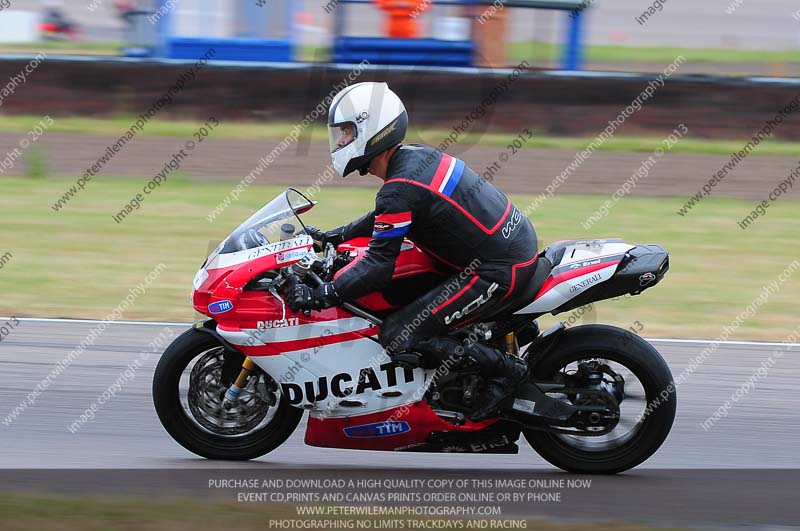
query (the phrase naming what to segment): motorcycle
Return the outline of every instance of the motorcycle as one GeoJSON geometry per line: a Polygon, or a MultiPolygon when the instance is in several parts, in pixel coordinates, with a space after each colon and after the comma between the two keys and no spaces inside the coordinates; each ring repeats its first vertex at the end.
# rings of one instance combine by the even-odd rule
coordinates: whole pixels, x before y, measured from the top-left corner
{"type": "Polygon", "coordinates": [[[618,239],[559,241],[540,252],[533,285],[522,309],[456,328],[453,337],[477,339],[527,362],[531,376],[502,406],[498,417],[475,422],[468,417],[480,404],[484,381],[478,366],[426,367],[423,363],[393,362],[376,340],[383,318],[438,285],[453,274],[410,240],[404,240],[390,287],[351,302],[306,315],[290,311],[282,294],[291,278],[313,285],[336,278],[365,255],[370,238],[358,238],[318,250],[300,218],[317,203],[289,187],[233,231],[208,257],[193,279],[192,302],[195,309],[208,317],[179,336],[164,352],[154,374],[153,397],[158,417],[168,433],[187,450],[209,459],[252,460],[277,448],[289,438],[308,410],[305,444],[318,447],[409,452],[518,453],[520,435],[546,460],[563,470],[579,473],[616,473],[635,467],[650,457],[666,439],[675,417],[676,398],[669,368],[655,348],[636,334],[616,327],[592,324],[566,328],[562,322],[542,333],[536,318],[566,311],[600,300],[640,293],[659,283],[669,269],[669,253],[659,245],[630,245],[618,239]]]}
{"type": "Polygon", "coordinates": [[[66,17],[61,8],[55,7],[50,7],[45,10],[42,23],[39,26],[40,33],[43,40],[81,40],[81,29],[73,22],[66,17]]]}

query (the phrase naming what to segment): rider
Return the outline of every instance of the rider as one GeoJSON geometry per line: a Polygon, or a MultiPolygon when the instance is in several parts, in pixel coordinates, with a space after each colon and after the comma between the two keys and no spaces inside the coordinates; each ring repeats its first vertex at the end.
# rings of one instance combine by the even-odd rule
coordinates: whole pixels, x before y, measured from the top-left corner
{"type": "Polygon", "coordinates": [[[441,363],[452,360],[477,362],[487,379],[487,388],[481,402],[483,406],[471,415],[472,420],[488,419],[528,376],[527,364],[517,357],[509,356],[485,344],[468,339],[461,342],[447,335],[449,330],[475,320],[486,320],[501,312],[515,311],[529,302],[512,296],[530,289],[537,264],[537,237],[531,222],[494,186],[480,177],[461,160],[425,145],[402,145],[409,121],[402,101],[383,83],[364,82],[342,89],[331,102],[328,123],[333,168],[344,177],[357,169],[362,176],[369,172],[384,182],[377,195],[374,211],[347,225],[325,232],[310,226],[307,231],[315,240],[337,244],[359,236],[372,236],[367,253],[337,278],[314,289],[296,281],[288,292],[288,305],[295,311],[321,310],[384,288],[390,283],[404,237],[410,239],[429,254],[452,269],[453,277],[384,320],[378,340],[396,362],[407,354],[420,353],[441,363]]]}

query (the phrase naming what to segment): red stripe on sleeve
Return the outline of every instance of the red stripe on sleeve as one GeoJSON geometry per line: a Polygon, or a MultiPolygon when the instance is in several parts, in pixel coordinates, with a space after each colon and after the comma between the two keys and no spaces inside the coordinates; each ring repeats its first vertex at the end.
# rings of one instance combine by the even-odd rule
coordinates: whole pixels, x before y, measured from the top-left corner
{"type": "Polygon", "coordinates": [[[375,221],[378,222],[383,222],[392,224],[406,222],[410,222],[412,219],[412,211],[405,211],[407,212],[396,213],[380,214],[376,216],[375,221]]]}
{"type": "Polygon", "coordinates": [[[431,183],[429,186],[436,192],[443,181],[451,162],[452,158],[449,154],[443,153],[442,158],[438,166],[431,183]]]}

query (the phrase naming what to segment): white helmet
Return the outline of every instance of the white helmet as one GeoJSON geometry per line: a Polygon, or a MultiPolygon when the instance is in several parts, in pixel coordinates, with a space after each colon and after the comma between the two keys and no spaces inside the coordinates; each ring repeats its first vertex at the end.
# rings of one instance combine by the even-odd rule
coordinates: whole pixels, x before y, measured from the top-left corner
{"type": "Polygon", "coordinates": [[[345,88],[334,97],[329,110],[328,123],[331,157],[334,168],[343,177],[358,169],[362,175],[366,174],[370,161],[380,153],[402,142],[406,133],[408,122],[407,114],[403,103],[395,93],[389,89],[387,83],[363,82],[345,88]]]}

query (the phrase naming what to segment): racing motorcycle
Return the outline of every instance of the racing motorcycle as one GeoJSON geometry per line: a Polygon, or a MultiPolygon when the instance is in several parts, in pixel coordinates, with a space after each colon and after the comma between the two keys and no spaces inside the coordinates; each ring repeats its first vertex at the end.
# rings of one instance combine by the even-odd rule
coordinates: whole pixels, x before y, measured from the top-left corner
{"type": "Polygon", "coordinates": [[[534,285],[520,310],[452,330],[453,337],[477,339],[528,362],[530,378],[503,404],[497,417],[475,422],[468,418],[481,399],[484,380],[478,367],[468,365],[428,367],[406,360],[398,366],[376,340],[383,318],[441,283],[452,273],[408,239],[403,243],[391,283],[385,290],[308,315],[292,312],[283,298],[286,285],[299,280],[313,286],[337,277],[365,255],[370,238],[359,238],[317,249],[299,217],[317,204],[290,187],[247,219],[210,254],[193,279],[193,308],[207,316],[176,339],[164,352],[154,373],[153,394],[156,411],[165,430],[187,450],[209,459],[246,460],[259,457],[282,445],[298,427],[305,410],[309,412],[305,435],[306,445],[333,448],[418,452],[517,453],[520,435],[551,464],[575,473],[616,473],[635,467],[651,456],[666,439],[675,417],[676,401],[670,370],[660,354],[645,339],[620,328],[593,324],[567,328],[561,323],[541,332],[535,319],[547,313],[556,314],[604,299],[639,294],[660,282],[669,268],[668,252],[659,245],[630,245],[618,239],[559,241],[540,252],[534,285]]]}

